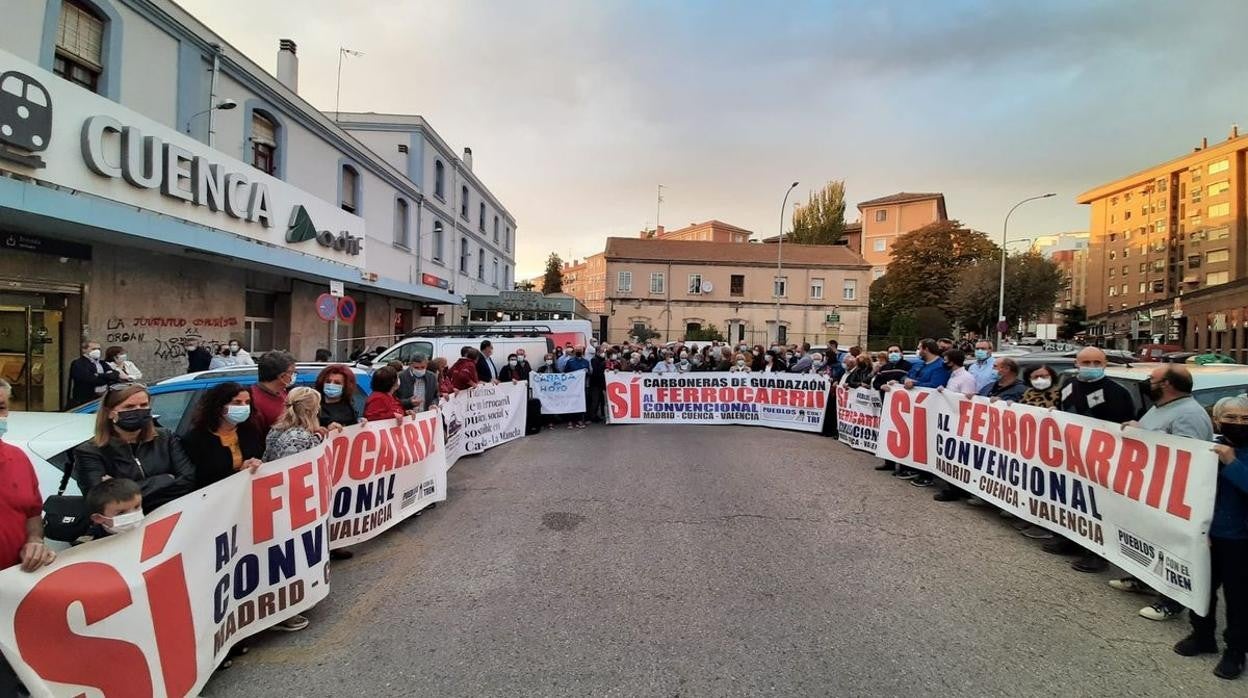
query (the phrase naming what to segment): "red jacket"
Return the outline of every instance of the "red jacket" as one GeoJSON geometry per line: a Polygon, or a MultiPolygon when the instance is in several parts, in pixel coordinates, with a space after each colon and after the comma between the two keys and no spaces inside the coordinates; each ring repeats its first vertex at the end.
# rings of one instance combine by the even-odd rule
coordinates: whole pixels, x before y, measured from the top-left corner
{"type": "Polygon", "coordinates": [[[465,357],[461,357],[451,368],[451,379],[452,385],[455,390],[461,390],[473,387],[479,382],[476,366],[474,361],[465,357]]]}
{"type": "Polygon", "coordinates": [[[379,421],[403,416],[404,410],[399,400],[389,393],[373,392],[365,401],[364,418],[370,421],[379,421]]]}

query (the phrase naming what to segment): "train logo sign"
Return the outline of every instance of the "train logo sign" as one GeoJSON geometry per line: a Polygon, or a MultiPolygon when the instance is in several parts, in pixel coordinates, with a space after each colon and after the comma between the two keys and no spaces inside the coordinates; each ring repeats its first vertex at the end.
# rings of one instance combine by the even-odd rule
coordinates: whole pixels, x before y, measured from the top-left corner
{"type": "Polygon", "coordinates": [[[0,75],[0,158],[33,168],[45,167],[45,161],[37,154],[47,148],[52,134],[52,107],[50,95],[45,87],[33,77],[17,71],[7,71],[0,75]]]}

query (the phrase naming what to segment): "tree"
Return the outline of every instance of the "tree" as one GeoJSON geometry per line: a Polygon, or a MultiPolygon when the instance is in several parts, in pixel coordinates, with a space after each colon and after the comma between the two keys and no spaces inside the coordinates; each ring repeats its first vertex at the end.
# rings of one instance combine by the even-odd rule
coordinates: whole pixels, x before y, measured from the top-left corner
{"type": "Polygon", "coordinates": [[[725,339],[722,333],[714,325],[708,325],[686,333],[683,341],[724,341],[725,339]]]}
{"type": "Polygon", "coordinates": [[[801,244],[811,244],[830,245],[835,243],[843,236],[845,215],[844,181],[831,181],[821,189],[810,194],[807,204],[798,206],[793,215],[793,229],[786,241],[801,244]]]}
{"type": "Polygon", "coordinates": [[[660,334],[647,325],[635,325],[630,334],[634,343],[643,343],[651,339],[659,338],[660,334]]]}
{"type": "MultiPolygon", "coordinates": [[[[1004,315],[1012,325],[1021,318],[1024,322],[1052,310],[1064,283],[1064,278],[1058,266],[1037,252],[1030,252],[1008,255],[1006,262],[1004,315]]],[[[999,316],[1000,290],[1000,263],[998,258],[983,258],[963,273],[956,284],[948,309],[964,329],[979,331],[995,326],[999,316]]]]}
{"type": "Polygon", "coordinates": [[[1076,305],[1058,311],[1062,318],[1062,323],[1056,332],[1059,338],[1067,340],[1071,340],[1084,331],[1087,324],[1087,312],[1085,306],[1076,305]]]}
{"type": "Polygon", "coordinates": [[[892,313],[929,306],[944,309],[948,306],[954,290],[962,276],[981,259],[1000,259],[995,256],[999,248],[989,240],[984,233],[967,229],[955,220],[936,222],[902,235],[894,243],[890,262],[885,277],[883,306],[892,313]]]}
{"type": "Polygon", "coordinates": [[[552,252],[548,257],[544,275],[542,292],[547,294],[554,293],[560,293],[563,289],[563,281],[562,272],[563,262],[557,253],[552,252]]]}

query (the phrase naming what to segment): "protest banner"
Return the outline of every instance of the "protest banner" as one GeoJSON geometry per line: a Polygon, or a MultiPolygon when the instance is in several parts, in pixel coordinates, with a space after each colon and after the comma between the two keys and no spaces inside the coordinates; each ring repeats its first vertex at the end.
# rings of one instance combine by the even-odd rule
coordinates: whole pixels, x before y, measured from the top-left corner
{"type": "Polygon", "coordinates": [[[610,424],[738,424],[817,432],[821,431],[832,384],[826,377],[810,374],[712,372],[692,374],[662,374],[607,373],[608,418],[610,424]]]}
{"type": "Polygon", "coordinates": [[[148,513],[140,528],[69,549],[52,565],[29,574],[15,566],[0,572],[0,648],[27,688],[35,696],[196,696],[232,645],[317,604],[329,593],[327,523],[330,512],[330,475],[324,446],[264,465],[255,475],[244,471],[148,513]]]}
{"type": "Polygon", "coordinates": [[[880,423],[881,399],[879,391],[861,387],[852,389],[839,384],[835,388],[837,397],[836,404],[838,439],[853,448],[875,454],[880,423]]]}
{"type": "Polygon", "coordinates": [[[1218,468],[1210,443],[1133,428],[1076,415],[1024,405],[922,389],[888,391],[884,400],[877,456],[935,474],[1020,518],[1064,536],[1137,577],[1156,590],[1198,612],[1207,613],[1210,588],[1210,560],[1207,533],[1211,523],[1218,468]]]}
{"type": "Polygon", "coordinates": [[[448,468],[452,466],[463,456],[482,452],[487,449],[524,436],[527,416],[527,382],[514,383],[484,384],[476,388],[460,391],[448,397],[442,402],[441,409],[446,429],[446,459],[448,468]]]}
{"type": "Polygon", "coordinates": [[[531,373],[529,379],[535,398],[541,401],[541,414],[571,414],[582,413],[586,411],[585,389],[587,372],[583,369],[569,373],[531,373]]]}
{"type": "Polygon", "coordinates": [[[402,420],[384,420],[351,427],[329,438],[327,447],[332,489],[329,543],[333,550],[370,539],[433,503],[446,500],[447,480],[447,462],[441,412],[430,410],[402,420]]]}

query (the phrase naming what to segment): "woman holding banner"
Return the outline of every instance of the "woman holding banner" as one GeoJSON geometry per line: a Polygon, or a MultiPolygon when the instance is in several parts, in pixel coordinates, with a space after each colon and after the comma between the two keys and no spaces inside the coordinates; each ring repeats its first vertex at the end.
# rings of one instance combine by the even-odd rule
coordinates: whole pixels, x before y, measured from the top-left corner
{"type": "Polygon", "coordinates": [[[260,459],[264,452],[264,443],[250,418],[251,410],[249,390],[237,383],[230,382],[215,386],[202,397],[193,416],[191,431],[183,439],[184,449],[195,467],[196,488],[206,487],[246,468],[253,472],[261,463],[260,459]]]}
{"type": "Polygon", "coordinates": [[[357,386],[354,375],[345,365],[335,364],[326,367],[318,375],[315,382],[315,389],[320,393],[322,398],[318,417],[319,425],[327,428],[334,424],[350,427],[361,420],[354,405],[357,386]]]}

